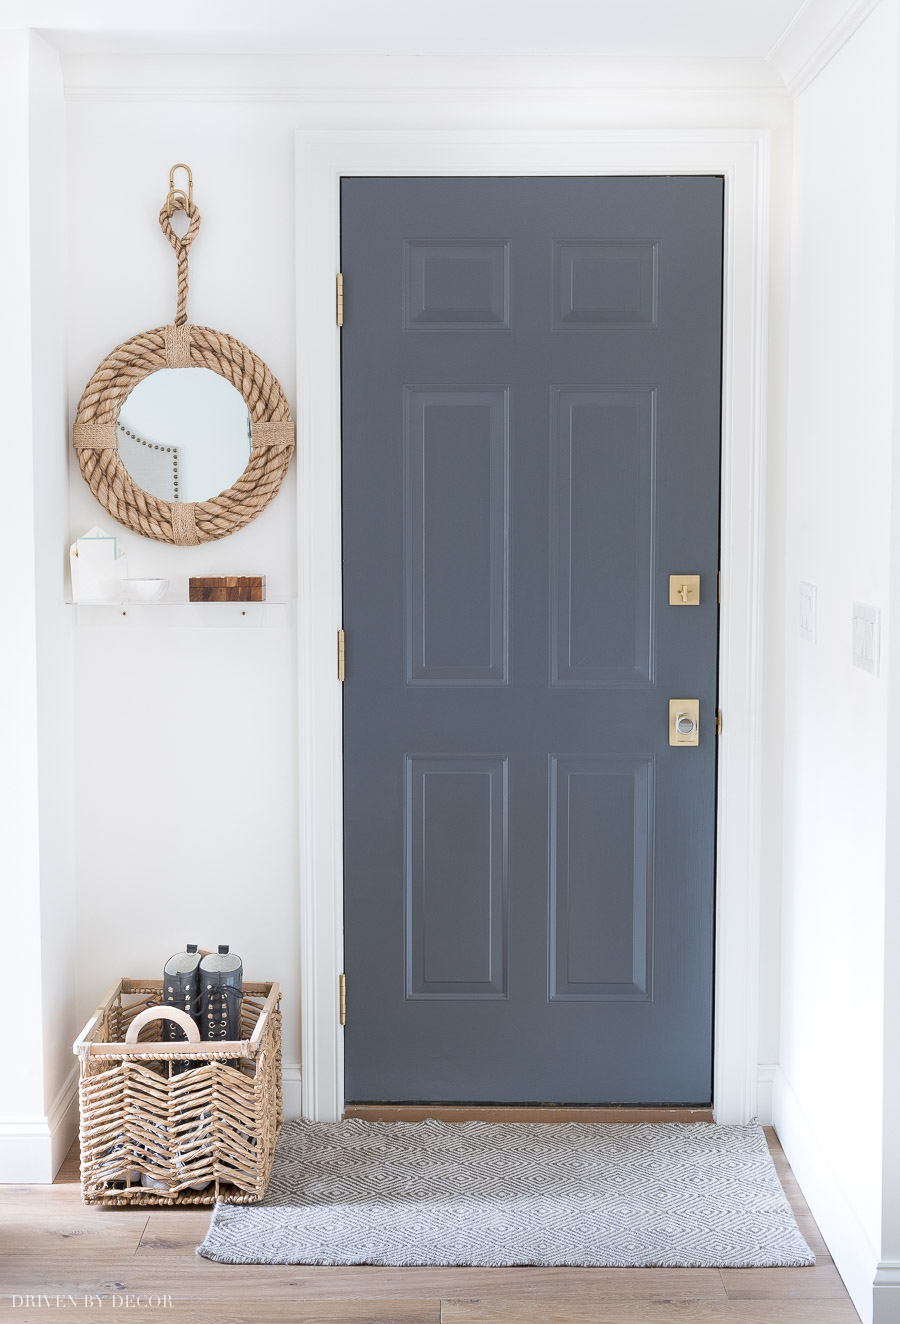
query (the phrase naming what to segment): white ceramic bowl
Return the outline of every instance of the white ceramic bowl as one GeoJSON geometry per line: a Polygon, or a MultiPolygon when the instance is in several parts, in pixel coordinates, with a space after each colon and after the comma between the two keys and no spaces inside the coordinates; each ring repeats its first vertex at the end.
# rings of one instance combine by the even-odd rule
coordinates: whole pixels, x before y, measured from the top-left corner
{"type": "Polygon", "coordinates": [[[148,603],[156,601],[163,597],[168,588],[169,583],[168,579],[142,578],[125,578],[119,581],[119,586],[123,601],[148,603]]]}

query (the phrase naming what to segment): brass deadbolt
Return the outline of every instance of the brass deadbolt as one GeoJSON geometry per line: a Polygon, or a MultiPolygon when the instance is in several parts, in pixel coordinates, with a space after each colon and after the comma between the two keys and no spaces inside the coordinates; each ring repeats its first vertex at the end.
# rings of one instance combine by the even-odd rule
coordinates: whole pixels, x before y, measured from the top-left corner
{"type": "Polygon", "coordinates": [[[700,605],[700,576],[696,574],[690,575],[680,575],[676,574],[669,577],[669,604],[675,606],[700,605]]]}

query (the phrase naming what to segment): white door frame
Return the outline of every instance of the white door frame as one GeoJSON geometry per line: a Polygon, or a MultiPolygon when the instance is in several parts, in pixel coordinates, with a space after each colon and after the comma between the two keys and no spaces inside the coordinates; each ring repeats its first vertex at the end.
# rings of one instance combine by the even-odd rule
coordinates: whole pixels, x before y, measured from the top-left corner
{"type": "MultiPolygon", "coordinates": [[[[757,1034],[759,943],[761,594],[763,554],[766,317],[769,149],[766,130],[513,131],[300,129],[296,134],[298,329],[298,615],[302,1052],[302,1110],[307,1119],[336,1120],[343,1111],[343,1033],[339,1024],[339,976],[343,969],[342,864],[342,694],[336,674],[336,634],[341,622],[340,344],[335,319],[335,276],[340,267],[339,196],[341,176],[720,174],[725,180],[720,701],[724,716],[718,770],[714,1105],[718,1122],[748,1122],[757,1112],[757,1034]]],[[[346,293],[348,315],[352,316],[353,291],[346,293]]],[[[348,988],[349,1016],[353,1007],[352,983],[348,988]]]]}

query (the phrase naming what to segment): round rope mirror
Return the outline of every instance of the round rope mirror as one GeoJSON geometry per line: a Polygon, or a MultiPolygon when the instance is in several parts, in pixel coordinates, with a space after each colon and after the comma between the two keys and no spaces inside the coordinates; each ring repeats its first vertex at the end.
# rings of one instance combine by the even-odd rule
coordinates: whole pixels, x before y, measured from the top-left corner
{"type": "Polygon", "coordinates": [[[229,536],[256,518],[275,496],[285,476],[294,446],[294,427],[285,395],[268,366],[246,346],[226,333],[188,323],[186,310],[188,287],[188,252],[197,234],[201,219],[191,193],[174,187],[174,166],[167,200],[159,215],[159,224],[176,255],[178,266],[177,309],[174,324],[143,332],[117,346],[98,366],[79,400],[72,438],[81,471],[95,497],[118,522],[145,537],[176,545],[195,545],[229,536]],[[249,417],[248,459],[244,470],[227,489],[203,501],[166,500],[139,485],[124,464],[119,451],[120,433],[153,451],[172,452],[174,447],[144,442],[119,422],[119,412],[128,396],[141,380],[163,369],[210,369],[231,384],[243,397],[249,417]],[[186,233],[180,237],[171,226],[174,211],[184,211],[189,221],[186,233]]]}

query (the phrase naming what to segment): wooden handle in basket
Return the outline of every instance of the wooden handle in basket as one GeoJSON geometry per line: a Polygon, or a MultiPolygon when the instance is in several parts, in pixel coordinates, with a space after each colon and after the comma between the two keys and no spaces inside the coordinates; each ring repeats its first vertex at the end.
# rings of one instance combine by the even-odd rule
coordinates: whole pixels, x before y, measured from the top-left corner
{"type": "Polygon", "coordinates": [[[126,1044],[135,1042],[141,1029],[147,1024],[156,1020],[161,1019],[172,1021],[185,1031],[188,1041],[194,1043],[201,1042],[199,1030],[194,1020],[184,1011],[172,1006],[151,1006],[138,1014],[129,1024],[125,1037],[126,1044]]]}

